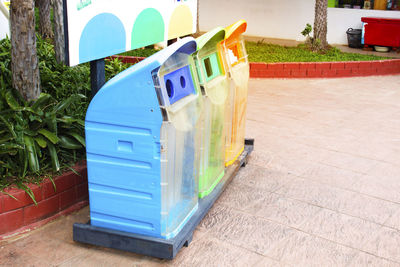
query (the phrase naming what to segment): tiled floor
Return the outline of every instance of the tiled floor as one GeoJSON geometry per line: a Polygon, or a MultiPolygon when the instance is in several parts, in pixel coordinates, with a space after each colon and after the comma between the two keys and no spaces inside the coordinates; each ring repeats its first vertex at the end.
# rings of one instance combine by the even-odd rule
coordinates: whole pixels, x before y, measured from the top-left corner
{"type": "Polygon", "coordinates": [[[72,241],[72,222],[86,222],[88,218],[88,207],[68,217],[61,218],[23,237],[0,243],[0,266],[242,266],[400,266],[400,76],[377,77],[340,79],[268,80],[251,80],[248,107],[247,136],[256,138],[255,149],[247,166],[242,169],[196,230],[193,241],[188,248],[183,248],[174,261],[162,261],[130,253],[79,244],[72,241]]]}

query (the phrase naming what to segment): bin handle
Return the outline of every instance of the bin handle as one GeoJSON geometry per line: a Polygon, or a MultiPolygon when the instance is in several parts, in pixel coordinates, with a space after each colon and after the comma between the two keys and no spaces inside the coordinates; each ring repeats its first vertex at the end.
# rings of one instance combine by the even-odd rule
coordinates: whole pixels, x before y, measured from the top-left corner
{"type": "Polygon", "coordinates": [[[349,28],[346,32],[347,33],[351,33],[349,32],[353,31],[353,28],[349,28]]]}

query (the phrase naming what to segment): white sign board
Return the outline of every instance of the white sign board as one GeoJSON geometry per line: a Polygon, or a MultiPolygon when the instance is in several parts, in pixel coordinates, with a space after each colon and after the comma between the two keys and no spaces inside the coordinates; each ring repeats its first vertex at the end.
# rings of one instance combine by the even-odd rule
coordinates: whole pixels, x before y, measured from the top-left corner
{"type": "Polygon", "coordinates": [[[197,0],[88,0],[64,0],[67,8],[66,16],[67,32],[67,56],[70,66],[98,59],[164,41],[196,32],[197,10],[197,0]]]}
{"type": "Polygon", "coordinates": [[[0,0],[0,40],[1,40],[7,36],[10,36],[9,21],[9,15],[10,1],[0,0]]]}

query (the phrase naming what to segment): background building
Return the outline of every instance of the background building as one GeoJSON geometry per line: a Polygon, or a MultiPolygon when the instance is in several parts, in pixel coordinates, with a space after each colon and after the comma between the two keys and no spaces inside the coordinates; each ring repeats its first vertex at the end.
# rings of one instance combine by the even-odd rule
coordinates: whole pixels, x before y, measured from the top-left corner
{"type": "MultiPolygon", "coordinates": [[[[314,24],[314,10],[315,0],[288,1],[276,0],[219,0],[217,5],[214,0],[200,0],[200,31],[209,31],[217,25],[227,25],[234,22],[239,18],[247,19],[248,23],[247,35],[254,36],[302,41],[305,39],[300,33],[305,27],[306,23],[314,24]]],[[[361,21],[361,17],[367,16],[372,17],[385,17],[400,18],[400,11],[382,10],[350,9],[348,8],[328,8],[328,42],[331,44],[347,44],[347,40],[346,31],[348,28],[361,29],[362,25],[361,21]]],[[[343,5],[344,1],[338,1],[338,4],[343,5]]],[[[353,1],[358,2],[362,5],[364,1],[353,1]]]]}

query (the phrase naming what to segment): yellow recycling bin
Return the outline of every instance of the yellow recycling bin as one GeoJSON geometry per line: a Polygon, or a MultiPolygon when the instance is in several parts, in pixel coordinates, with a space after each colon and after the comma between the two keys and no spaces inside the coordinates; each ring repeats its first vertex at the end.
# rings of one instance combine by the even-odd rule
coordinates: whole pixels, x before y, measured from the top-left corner
{"type": "Polygon", "coordinates": [[[227,116],[225,117],[226,139],[225,165],[228,166],[234,163],[237,158],[244,151],[245,127],[245,119],[246,115],[249,75],[249,65],[244,40],[242,34],[246,31],[247,23],[244,19],[239,21],[226,28],[225,39],[221,44],[223,51],[223,60],[229,72],[229,81],[230,83],[228,97],[228,109],[227,116]]]}

